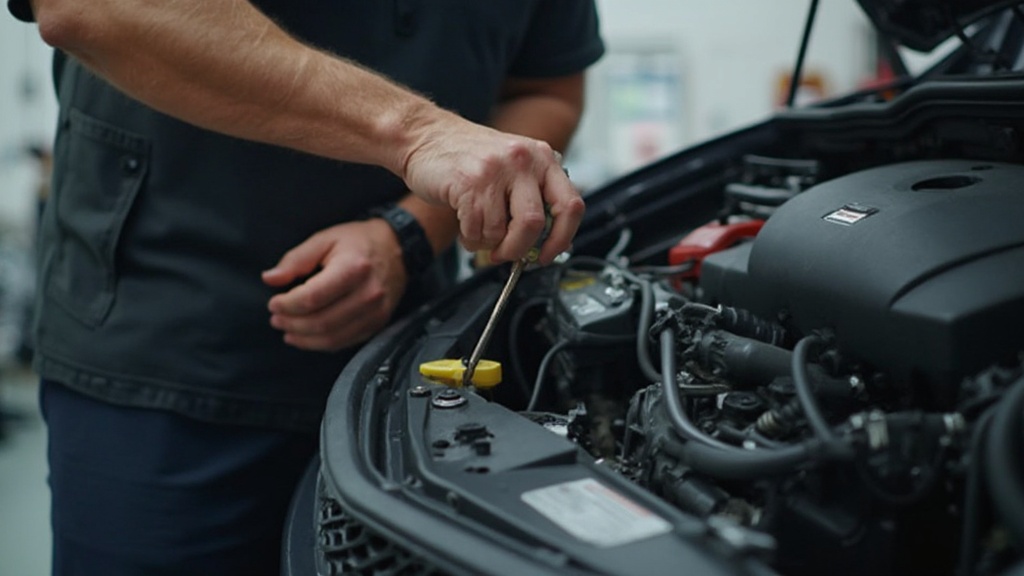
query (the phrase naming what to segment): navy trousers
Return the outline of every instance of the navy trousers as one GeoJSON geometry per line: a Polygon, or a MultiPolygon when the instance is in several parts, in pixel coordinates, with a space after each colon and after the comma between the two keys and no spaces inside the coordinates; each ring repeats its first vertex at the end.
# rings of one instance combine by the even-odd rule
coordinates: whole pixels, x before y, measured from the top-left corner
{"type": "Polygon", "coordinates": [[[317,448],[316,434],[297,434],[204,423],[162,411],[114,406],[80,394],[56,383],[44,381],[41,386],[41,404],[49,433],[48,452],[52,498],[53,572],[55,576],[275,575],[279,573],[282,528],[292,492],[317,448]]]}

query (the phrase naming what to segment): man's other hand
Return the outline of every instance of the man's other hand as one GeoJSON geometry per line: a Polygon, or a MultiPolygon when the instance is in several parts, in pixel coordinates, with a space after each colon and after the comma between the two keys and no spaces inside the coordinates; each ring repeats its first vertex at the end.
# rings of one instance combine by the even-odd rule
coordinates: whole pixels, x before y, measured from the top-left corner
{"type": "Polygon", "coordinates": [[[384,220],[373,219],[365,221],[345,223],[320,231],[285,254],[275,267],[262,273],[263,282],[274,287],[284,287],[303,277],[309,277],[305,282],[271,298],[268,303],[271,325],[283,332],[285,343],[307,350],[334,351],[366,341],[386,325],[404,293],[407,280],[399,244],[389,225],[384,220]]]}

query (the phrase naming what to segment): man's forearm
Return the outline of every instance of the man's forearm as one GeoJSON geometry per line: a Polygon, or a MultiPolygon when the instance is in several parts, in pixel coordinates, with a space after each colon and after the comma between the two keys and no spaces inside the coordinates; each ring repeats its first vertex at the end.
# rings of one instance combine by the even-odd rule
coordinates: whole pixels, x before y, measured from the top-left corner
{"type": "Polygon", "coordinates": [[[34,9],[43,39],[72,55],[131,96],[159,110],[205,128],[243,138],[286,146],[332,158],[383,165],[400,175],[415,132],[415,124],[443,112],[424,99],[346,60],[309,48],[293,38],[244,0],[140,2],[136,0],[97,0],[85,3],[68,0],[34,0],[34,9]]]}
{"type": "Polygon", "coordinates": [[[501,99],[492,115],[491,126],[499,130],[533,138],[547,142],[556,150],[563,151],[567,148],[581,117],[584,103],[585,75],[581,73],[575,75],[545,79],[511,79],[506,82],[501,99]]]}

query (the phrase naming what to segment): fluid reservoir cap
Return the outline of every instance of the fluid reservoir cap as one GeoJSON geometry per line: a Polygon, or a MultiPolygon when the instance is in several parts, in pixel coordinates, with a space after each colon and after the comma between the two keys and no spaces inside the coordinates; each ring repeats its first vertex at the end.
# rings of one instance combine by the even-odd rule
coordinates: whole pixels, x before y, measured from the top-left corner
{"type": "MultiPolygon", "coordinates": [[[[442,359],[423,363],[419,367],[420,374],[426,378],[441,384],[454,387],[461,387],[466,366],[461,359],[442,359]]],[[[488,360],[480,360],[473,374],[471,381],[474,386],[481,389],[489,389],[501,383],[502,375],[501,366],[499,362],[488,360]]]]}

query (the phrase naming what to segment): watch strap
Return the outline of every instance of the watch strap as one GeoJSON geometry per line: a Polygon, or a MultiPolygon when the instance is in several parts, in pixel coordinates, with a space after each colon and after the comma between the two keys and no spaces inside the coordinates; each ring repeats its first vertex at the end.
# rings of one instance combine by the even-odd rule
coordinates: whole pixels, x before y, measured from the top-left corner
{"type": "Polygon", "coordinates": [[[398,238],[407,275],[411,279],[421,276],[433,263],[435,258],[433,250],[425,231],[416,218],[408,211],[396,204],[389,204],[374,208],[369,211],[369,216],[381,218],[388,223],[398,238]]]}

